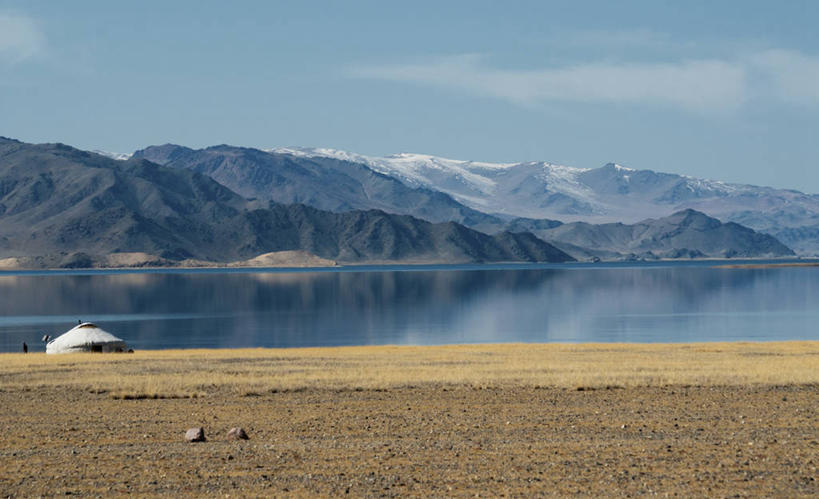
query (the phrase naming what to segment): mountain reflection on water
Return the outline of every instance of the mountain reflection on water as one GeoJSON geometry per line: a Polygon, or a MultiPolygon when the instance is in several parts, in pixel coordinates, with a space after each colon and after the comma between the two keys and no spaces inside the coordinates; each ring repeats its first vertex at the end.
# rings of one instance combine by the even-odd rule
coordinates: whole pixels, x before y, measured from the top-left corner
{"type": "Polygon", "coordinates": [[[0,351],[19,351],[23,341],[36,348],[45,349],[39,341],[43,334],[59,335],[81,319],[96,322],[138,348],[247,347],[285,347],[384,344],[434,344],[496,342],[668,342],[801,339],[818,339],[819,268],[723,269],[704,267],[669,266],[661,267],[471,270],[285,273],[98,273],[90,275],[0,275],[0,351]]]}

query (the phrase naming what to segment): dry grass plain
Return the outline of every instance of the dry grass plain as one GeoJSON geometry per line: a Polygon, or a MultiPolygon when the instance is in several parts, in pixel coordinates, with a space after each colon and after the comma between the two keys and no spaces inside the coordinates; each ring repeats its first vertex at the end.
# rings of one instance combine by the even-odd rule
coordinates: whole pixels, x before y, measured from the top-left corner
{"type": "Polygon", "coordinates": [[[819,461],[819,342],[782,342],[778,343],[477,345],[473,346],[154,351],[131,354],[0,355],[0,495],[5,496],[69,495],[308,496],[425,496],[636,495],[809,497],[819,495],[817,468],[819,461]],[[210,441],[196,445],[183,442],[185,429],[203,425],[210,441]],[[223,435],[232,426],[243,426],[251,440],[231,443],[223,435]]]}

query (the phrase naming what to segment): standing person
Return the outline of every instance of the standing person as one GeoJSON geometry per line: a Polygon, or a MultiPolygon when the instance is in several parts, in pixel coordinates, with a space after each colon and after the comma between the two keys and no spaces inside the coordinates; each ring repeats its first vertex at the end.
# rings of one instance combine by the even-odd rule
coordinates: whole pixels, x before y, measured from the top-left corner
{"type": "Polygon", "coordinates": [[[28,347],[26,343],[27,342],[23,342],[23,352],[26,353],[28,352],[28,347]]]}

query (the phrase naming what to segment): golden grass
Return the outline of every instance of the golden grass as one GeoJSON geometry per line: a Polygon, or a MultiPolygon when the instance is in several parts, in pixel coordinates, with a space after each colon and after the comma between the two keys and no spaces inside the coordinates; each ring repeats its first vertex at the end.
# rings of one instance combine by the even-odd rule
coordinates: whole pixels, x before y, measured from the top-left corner
{"type": "Polygon", "coordinates": [[[0,354],[0,390],[25,390],[44,386],[74,388],[110,393],[113,397],[130,398],[191,397],[227,390],[250,396],[278,390],[322,389],[381,389],[432,384],[486,387],[519,386],[543,386],[573,388],[616,386],[803,384],[819,384],[819,341],[762,343],[634,344],[511,344],[420,347],[410,346],[386,346],[296,349],[247,349],[143,351],[132,354],[0,354]]]}

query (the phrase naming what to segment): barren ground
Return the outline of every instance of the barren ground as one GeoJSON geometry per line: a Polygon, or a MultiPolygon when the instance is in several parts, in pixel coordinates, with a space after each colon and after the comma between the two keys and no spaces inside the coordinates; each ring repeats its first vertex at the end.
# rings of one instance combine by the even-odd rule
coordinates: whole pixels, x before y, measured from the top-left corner
{"type": "MultiPolygon", "coordinates": [[[[125,398],[92,380],[84,369],[106,356],[48,356],[0,355],[0,493],[4,496],[218,495],[245,496],[314,495],[393,496],[432,496],[631,495],[816,497],[819,493],[817,466],[819,462],[819,385],[814,382],[714,384],[685,384],[538,386],[525,381],[434,383],[322,387],[321,383],[303,387],[239,389],[228,381],[200,387],[196,398],[125,398]],[[202,425],[209,441],[190,444],[182,439],[185,429],[202,425]],[[233,426],[242,426],[251,437],[246,441],[228,441],[224,434],[233,426]],[[51,371],[55,382],[43,383],[40,376],[51,371]],[[34,382],[21,381],[29,370],[34,382]]],[[[258,358],[280,359],[284,351],[257,351],[255,356],[214,352],[207,355],[211,370],[229,372],[258,358]]],[[[171,354],[150,352],[103,362],[111,369],[134,368],[171,354]]],[[[361,350],[325,350],[322,357],[338,351],[335,364],[361,350]]],[[[815,359],[816,342],[795,349],[815,359]]],[[[776,344],[748,344],[744,350],[776,349],[776,344]]],[[[804,367],[814,372],[817,364],[811,360],[804,367]]],[[[431,358],[444,347],[426,350],[431,358]]],[[[371,350],[383,356],[387,350],[371,350]]]]}

